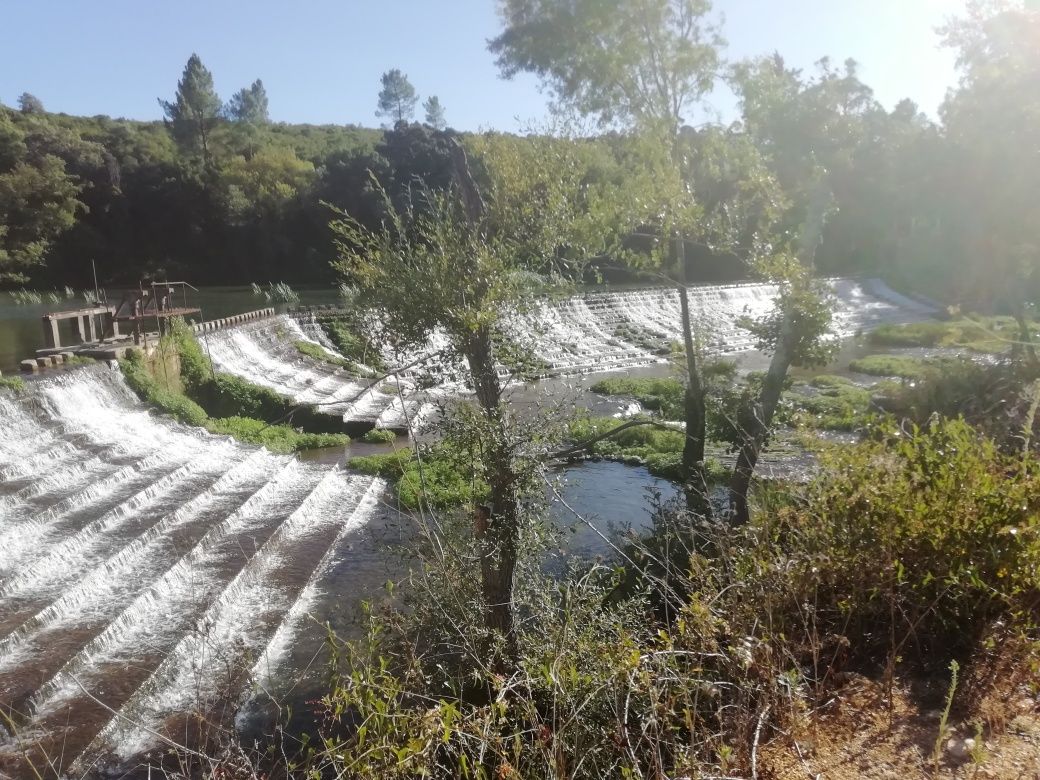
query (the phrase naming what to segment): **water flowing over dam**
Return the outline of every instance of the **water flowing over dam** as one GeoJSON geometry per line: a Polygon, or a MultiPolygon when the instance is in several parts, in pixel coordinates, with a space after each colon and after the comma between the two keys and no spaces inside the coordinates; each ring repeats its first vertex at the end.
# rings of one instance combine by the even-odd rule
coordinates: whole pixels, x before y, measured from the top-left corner
{"type": "MultiPolygon", "coordinates": [[[[311,314],[279,317],[204,335],[205,345],[216,367],[268,388],[301,404],[317,404],[323,412],[343,416],[345,421],[367,422],[379,427],[402,429],[431,415],[437,397],[448,390],[415,392],[411,380],[405,378],[399,395],[392,383],[388,393],[364,389],[371,382],[299,353],[294,343],[306,339],[336,353],[311,314]]],[[[511,318],[511,329],[517,343],[529,347],[545,375],[562,375],[614,370],[664,361],[682,339],[679,296],[674,289],[649,289],[591,293],[543,302],[511,318]]],[[[738,323],[743,316],[757,319],[772,310],[778,287],[768,284],[739,284],[690,287],[690,304],[698,338],[707,353],[726,354],[753,349],[754,337],[738,323]]],[[[920,321],[935,314],[935,307],[896,293],[879,280],[836,279],[827,281],[832,295],[833,335],[842,338],[886,324],[920,321]]],[[[418,353],[402,357],[388,352],[382,357],[391,365],[415,358],[418,353]]],[[[435,337],[431,352],[445,345],[435,337]]]]}
{"type": "Polygon", "coordinates": [[[310,605],[320,598],[341,552],[379,509],[383,481],[242,444],[189,427],[152,412],[135,398],[118,372],[99,366],[62,373],[33,383],[20,395],[0,391],[0,680],[0,706],[14,714],[15,733],[0,732],[0,776],[34,776],[27,761],[54,774],[80,775],[92,766],[119,764],[150,748],[161,747],[165,736],[185,734],[185,712],[219,717],[218,708],[239,700],[259,671],[274,676],[310,605]]]}

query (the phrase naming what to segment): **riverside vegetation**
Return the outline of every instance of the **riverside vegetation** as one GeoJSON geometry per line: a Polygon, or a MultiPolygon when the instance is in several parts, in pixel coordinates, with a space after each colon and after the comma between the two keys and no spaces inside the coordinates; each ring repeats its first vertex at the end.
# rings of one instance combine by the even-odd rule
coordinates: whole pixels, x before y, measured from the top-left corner
{"type": "MultiPolygon", "coordinates": [[[[352,466],[392,478],[419,531],[403,586],[367,612],[364,638],[346,642],[329,629],[328,687],[307,737],[280,728],[270,749],[252,755],[232,739],[172,753],[181,775],[423,778],[783,778],[856,767],[832,745],[886,717],[890,736],[909,712],[942,714],[899,744],[899,755],[863,753],[906,778],[978,773],[990,759],[984,750],[946,751],[947,728],[999,743],[1021,702],[1034,717],[1040,680],[1040,467],[1037,460],[1040,375],[1029,314],[1037,300],[1035,191],[1039,12],[1011,3],[977,3],[943,32],[963,76],[935,125],[907,101],[885,111],[849,62],[806,77],[776,56],[727,65],[707,0],[620,2],[580,14],[568,3],[501,0],[502,33],[490,43],[504,74],[535,73],[559,106],[612,130],[595,139],[554,132],[465,135],[401,122],[358,154],[330,152],[338,133],[271,126],[264,111],[221,116],[211,77],[194,56],[178,89],[178,102],[205,110],[194,126],[168,104],[172,130],[44,115],[31,100],[3,117],[15,185],[43,172],[54,221],[32,220],[5,238],[4,272],[11,280],[72,265],[62,245],[90,227],[113,244],[128,234],[117,209],[80,212],[77,197],[114,197],[110,184],[89,191],[63,167],[102,153],[72,129],[85,121],[106,149],[122,136],[132,151],[152,142],[167,150],[169,178],[144,163],[126,186],[155,186],[157,202],[177,193],[169,244],[107,257],[101,269],[118,276],[118,257],[179,258],[224,280],[247,266],[265,278],[299,256],[298,271],[341,280],[361,321],[380,323],[371,339],[405,353],[438,344],[437,357],[471,393],[438,422],[438,443],[350,461],[352,466]],[[550,400],[527,416],[509,405],[507,382],[537,377],[541,360],[510,340],[508,316],[620,266],[627,275],[676,288],[682,345],[661,342],[654,349],[680,357],[675,380],[604,382],[599,391],[636,397],[654,414],[627,421],[572,418],[550,400]],[[681,485],[676,501],[653,500],[652,528],[613,537],[613,559],[548,566],[559,530],[548,520],[549,467],[590,452],[644,463],[681,485]],[[877,346],[951,347],[994,353],[993,362],[900,355],[870,355],[848,366],[853,373],[880,378],[871,388],[832,374],[798,381],[791,369],[818,369],[833,358],[828,301],[819,273],[872,272],[995,316],[878,331],[877,346]],[[734,276],[755,275],[778,285],[774,309],[759,320],[740,322],[770,360],[766,371],[737,380],[732,366],[709,361],[688,305],[688,283],[720,261],[734,276]],[[820,447],[818,469],[805,484],[755,480],[761,453],[787,424],[856,432],[855,442],[820,447]],[[708,96],[721,72],[738,93],[740,127],[687,127],[686,116],[708,96]],[[203,248],[191,244],[199,212],[218,225],[203,248]],[[726,444],[737,457],[731,470],[707,457],[709,442],[726,444]],[[329,236],[313,209],[321,201],[335,206],[329,236]],[[970,188],[949,179],[950,170],[973,172],[970,188]]],[[[184,332],[173,335],[185,385],[177,391],[131,359],[123,368],[142,396],[188,421],[260,436],[266,429],[230,418],[282,419],[285,401],[214,371],[184,332]]],[[[335,343],[347,360],[368,365],[365,337],[345,332],[335,343]]]]}
{"type": "Polygon", "coordinates": [[[336,422],[311,409],[296,407],[270,390],[253,385],[235,376],[215,372],[191,332],[182,322],[174,321],[170,334],[162,339],[158,348],[158,360],[174,355],[179,369],[179,381],[173,382],[161,366],[149,365],[149,360],[135,350],[119,363],[123,374],[131,388],[142,398],[184,423],[205,428],[213,433],[230,435],[242,441],[262,445],[277,453],[346,445],[350,440],[345,434],[328,432],[336,422]],[[302,427],[317,428],[317,432],[307,432],[277,421],[291,419],[302,427]]]}

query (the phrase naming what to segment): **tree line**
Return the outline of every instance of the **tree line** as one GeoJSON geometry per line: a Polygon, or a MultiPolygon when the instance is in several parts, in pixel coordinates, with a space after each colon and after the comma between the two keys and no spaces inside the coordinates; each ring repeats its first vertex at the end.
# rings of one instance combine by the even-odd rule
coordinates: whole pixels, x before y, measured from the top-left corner
{"type": "MultiPolygon", "coordinates": [[[[757,220],[787,199],[767,241],[785,241],[796,231],[811,193],[827,202],[827,214],[813,261],[819,274],[869,273],[974,306],[1023,306],[1033,283],[1019,272],[1035,263],[1037,152],[1035,15],[1013,4],[975,4],[970,15],[943,30],[943,43],[957,50],[962,77],[934,122],[907,99],[886,111],[850,59],[839,66],[823,58],[811,73],[792,68],[777,54],[735,63],[723,62],[721,33],[708,21],[709,3],[656,2],[653,18],[627,19],[625,3],[614,16],[547,2],[533,5],[504,2],[505,32],[491,43],[506,77],[523,69],[541,75],[561,106],[600,120],[600,134],[571,141],[597,147],[597,166],[605,161],[635,186],[649,174],[627,150],[637,126],[663,125],[691,201],[685,244],[693,280],[745,277],[757,220]],[[658,69],[677,75],[654,89],[624,57],[638,56],[639,30],[664,30],[674,45],[658,69]],[[740,118],[729,124],[697,124],[706,98],[719,77],[731,85],[739,98],[740,118]],[[596,47],[611,39],[623,48],[596,47]]],[[[267,282],[327,283],[334,252],[327,203],[376,228],[383,216],[371,177],[404,189],[417,180],[436,185],[438,172],[429,151],[443,142],[444,109],[434,95],[425,102],[426,124],[410,124],[419,98],[405,75],[393,69],[383,75],[377,113],[395,125],[384,129],[272,123],[260,79],[223,104],[201,59],[190,57],[172,99],[160,100],[166,121],[150,122],[46,113],[39,99],[24,94],[17,108],[0,107],[0,285],[88,284],[92,259],[104,283],[128,283],[145,274],[164,274],[203,283],[267,282]]]]}

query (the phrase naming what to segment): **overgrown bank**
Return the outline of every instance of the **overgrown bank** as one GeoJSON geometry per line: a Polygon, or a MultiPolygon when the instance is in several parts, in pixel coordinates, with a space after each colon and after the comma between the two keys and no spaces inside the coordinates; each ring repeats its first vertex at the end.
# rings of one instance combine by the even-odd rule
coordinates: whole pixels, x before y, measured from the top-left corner
{"type": "Polygon", "coordinates": [[[213,433],[230,435],[242,441],[263,445],[275,452],[291,452],[322,447],[345,446],[350,438],[335,431],[342,427],[336,419],[308,407],[299,407],[269,390],[252,384],[238,377],[215,371],[191,332],[183,323],[175,323],[170,334],[161,341],[157,351],[158,362],[144,358],[139,352],[131,352],[119,365],[131,388],[142,398],[184,423],[205,428],[213,433]],[[169,365],[162,369],[162,362],[173,363],[172,379],[169,365]]]}

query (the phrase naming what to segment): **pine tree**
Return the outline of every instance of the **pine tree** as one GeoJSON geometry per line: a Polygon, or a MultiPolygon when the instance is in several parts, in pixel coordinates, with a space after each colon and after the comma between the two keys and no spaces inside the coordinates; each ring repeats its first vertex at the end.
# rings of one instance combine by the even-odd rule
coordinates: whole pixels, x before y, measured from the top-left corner
{"type": "Polygon", "coordinates": [[[21,112],[25,114],[45,114],[45,109],[41,100],[30,93],[24,92],[18,98],[18,105],[21,112]]]}
{"type": "Polygon", "coordinates": [[[264,86],[261,80],[257,79],[250,87],[242,89],[235,93],[227,105],[226,114],[231,120],[256,125],[264,125],[270,122],[268,110],[268,100],[264,86]]]}
{"type": "Polygon", "coordinates": [[[427,124],[438,130],[443,130],[446,126],[446,121],[443,107],[436,95],[432,95],[422,104],[425,111],[425,120],[427,124]]]}
{"type": "Polygon", "coordinates": [[[211,134],[221,115],[222,104],[214,88],[212,73],[202,64],[198,55],[193,53],[186,64],[173,102],[159,100],[174,138],[187,151],[200,154],[204,166],[208,169],[212,165],[211,146],[211,134]]]}
{"type": "Polygon", "coordinates": [[[378,97],[378,109],[375,115],[390,118],[393,123],[412,120],[418,99],[415,89],[408,80],[406,75],[397,69],[391,69],[381,76],[382,89],[378,97]]]}

